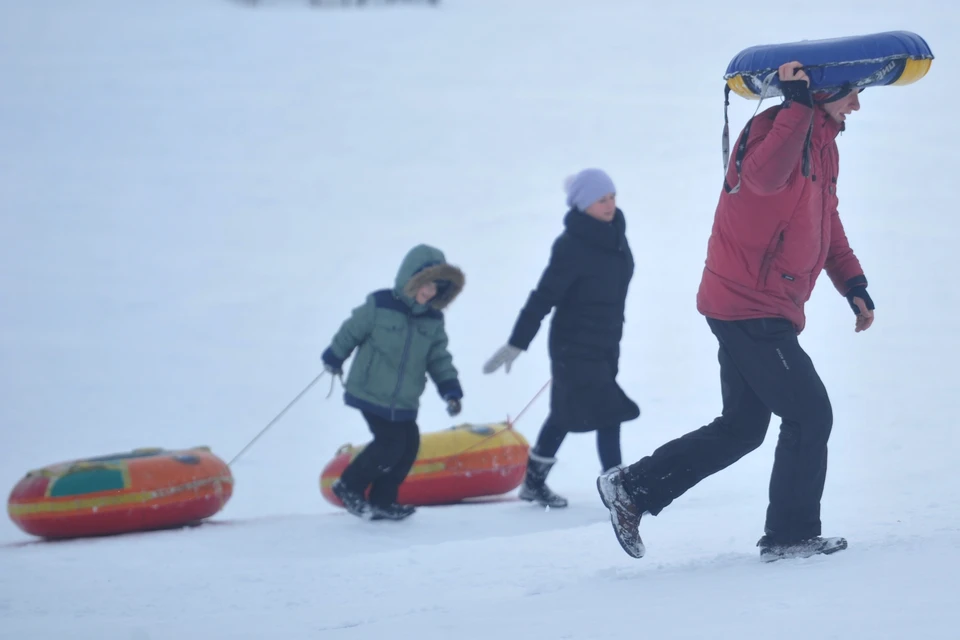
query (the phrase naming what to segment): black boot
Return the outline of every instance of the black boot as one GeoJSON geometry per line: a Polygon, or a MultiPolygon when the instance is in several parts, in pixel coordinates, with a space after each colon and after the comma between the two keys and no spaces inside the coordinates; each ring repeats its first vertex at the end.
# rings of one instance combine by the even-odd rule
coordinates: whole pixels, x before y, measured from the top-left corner
{"type": "Polygon", "coordinates": [[[602,502],[609,510],[614,533],[624,551],[633,558],[642,558],[645,552],[645,547],[639,533],[639,525],[644,509],[638,505],[625,485],[625,477],[623,471],[620,467],[616,467],[598,476],[597,481],[597,486],[602,502]]]}
{"type": "Polygon", "coordinates": [[[416,510],[414,506],[410,505],[404,505],[395,503],[385,506],[370,504],[371,520],[379,520],[383,519],[392,520],[402,520],[412,515],[416,510]]]}
{"type": "Polygon", "coordinates": [[[756,545],[760,548],[760,559],[765,562],[772,562],[780,559],[799,558],[805,558],[820,554],[828,555],[846,549],[847,545],[846,539],[841,537],[833,537],[825,538],[818,536],[792,542],[779,542],[767,536],[763,536],[756,545]]]}
{"type": "Polygon", "coordinates": [[[350,489],[339,479],[332,484],[331,488],[333,492],[341,501],[348,512],[358,517],[365,519],[370,519],[372,514],[370,505],[365,499],[363,494],[350,489]]]}
{"type": "Polygon", "coordinates": [[[531,450],[528,461],[526,473],[519,495],[520,499],[532,502],[536,502],[543,506],[554,508],[562,508],[568,506],[568,500],[556,494],[546,486],[545,481],[550,470],[556,462],[556,458],[543,458],[531,450]]]}

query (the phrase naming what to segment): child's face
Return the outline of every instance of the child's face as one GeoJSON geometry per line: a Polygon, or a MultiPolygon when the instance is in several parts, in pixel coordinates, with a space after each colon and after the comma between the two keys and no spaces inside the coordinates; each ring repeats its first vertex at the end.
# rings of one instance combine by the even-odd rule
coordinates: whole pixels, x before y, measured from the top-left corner
{"type": "Polygon", "coordinates": [[[437,295],[437,287],[435,282],[430,282],[420,287],[416,294],[415,299],[418,304],[424,305],[437,295]]]}

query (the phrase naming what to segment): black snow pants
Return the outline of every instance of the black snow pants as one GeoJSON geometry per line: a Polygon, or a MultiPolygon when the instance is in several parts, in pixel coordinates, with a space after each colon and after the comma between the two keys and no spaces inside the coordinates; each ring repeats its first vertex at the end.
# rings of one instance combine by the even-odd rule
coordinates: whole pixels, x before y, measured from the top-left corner
{"type": "Polygon", "coordinates": [[[656,515],[676,498],[705,478],[730,465],[762,445],[773,413],[782,419],[769,488],[769,504],[766,516],[765,534],[774,540],[789,543],[821,534],[820,507],[827,467],[827,445],[832,426],[832,409],[826,390],[809,357],[800,346],[793,323],[783,319],[769,318],[737,321],[706,320],[718,340],[722,401],[722,413],[712,423],[665,444],[627,468],[626,485],[640,509],[656,515]]]}
{"type": "Polygon", "coordinates": [[[362,413],[374,437],[372,442],[365,447],[342,473],[341,481],[347,488],[362,494],[370,487],[369,502],[374,505],[386,507],[396,503],[399,488],[409,473],[415,461],[419,450],[420,440],[419,428],[415,421],[391,422],[374,414],[363,411],[362,413]]]}

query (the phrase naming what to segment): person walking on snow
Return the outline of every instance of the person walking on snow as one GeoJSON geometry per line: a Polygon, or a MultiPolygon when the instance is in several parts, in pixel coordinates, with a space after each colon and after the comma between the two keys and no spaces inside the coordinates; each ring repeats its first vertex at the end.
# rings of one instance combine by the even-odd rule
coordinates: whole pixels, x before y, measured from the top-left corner
{"type": "Polygon", "coordinates": [[[351,514],[367,519],[403,519],[415,512],[414,506],[397,504],[398,490],[416,460],[420,442],[419,428],[416,422],[420,399],[429,374],[447,405],[447,414],[454,416],[460,413],[463,394],[450,352],[442,312],[462,291],[466,279],[460,269],[447,263],[444,255],[438,248],[419,244],[407,253],[398,271],[394,287],[371,293],[341,326],[322,356],[326,372],[342,377],[342,365],[356,347],[357,352],[345,384],[344,403],[360,410],[373,435],[373,440],[356,457],[332,486],[332,490],[351,514]],[[369,487],[369,503],[364,497],[369,487]]]}
{"type": "Polygon", "coordinates": [[[624,550],[633,557],[643,557],[645,550],[638,528],[643,514],[656,515],[701,480],[725,468],[762,444],[773,413],[782,419],[769,486],[769,498],[764,533],[758,543],[762,560],[836,552],[847,547],[845,538],[821,538],[820,508],[827,467],[827,445],[833,422],[831,403],[811,360],[797,340],[805,325],[804,307],[822,270],[826,271],[835,288],[846,297],[856,316],[855,332],[865,331],[874,323],[874,307],[861,266],[849,244],[838,212],[837,183],[839,156],[835,140],[850,113],[860,109],[858,90],[810,94],[809,79],[798,61],[782,65],[777,71],[785,101],[752,118],[740,136],[735,162],[728,167],[716,212],[696,304],[719,342],[722,413],[712,423],[665,444],[633,464],[601,475],[596,482],[602,502],[609,508],[614,532],[624,550]]]}
{"type": "Polygon", "coordinates": [[[612,179],[601,169],[586,169],[566,180],[567,205],[569,209],[564,218],[565,229],[554,242],[549,262],[519,315],[509,339],[484,365],[483,370],[488,375],[504,365],[508,374],[513,362],[529,345],[537,333],[544,317],[555,307],[549,337],[552,378],[550,412],[529,455],[528,467],[519,495],[521,499],[556,508],[568,506],[567,500],[553,492],[546,484],[547,475],[557,460],[555,456],[568,432],[596,432],[601,471],[621,465],[620,423],[638,418],[641,410],[624,392],[616,382],[627,292],[634,269],[634,262],[625,233],[625,217],[616,204],[616,191],[612,179]]]}

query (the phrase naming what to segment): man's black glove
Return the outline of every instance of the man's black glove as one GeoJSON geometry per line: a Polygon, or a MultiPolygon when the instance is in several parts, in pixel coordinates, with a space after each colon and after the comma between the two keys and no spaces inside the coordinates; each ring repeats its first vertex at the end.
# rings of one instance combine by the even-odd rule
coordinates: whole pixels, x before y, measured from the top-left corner
{"type": "Polygon", "coordinates": [[[846,296],[851,307],[856,315],[860,315],[860,309],[854,301],[854,298],[861,298],[864,302],[868,310],[874,310],[875,308],[874,304],[864,285],[858,285],[849,290],[846,296]]]}
{"type": "Polygon", "coordinates": [[[805,105],[811,108],[813,107],[813,101],[811,92],[805,80],[789,80],[780,82],[780,89],[785,99],[805,105]]]}

